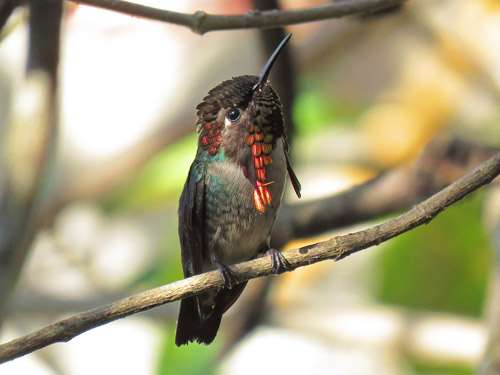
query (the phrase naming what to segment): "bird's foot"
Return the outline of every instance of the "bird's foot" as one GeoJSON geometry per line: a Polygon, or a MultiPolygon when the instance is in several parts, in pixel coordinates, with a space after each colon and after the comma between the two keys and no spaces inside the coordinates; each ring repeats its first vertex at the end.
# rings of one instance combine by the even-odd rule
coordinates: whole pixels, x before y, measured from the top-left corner
{"type": "Polygon", "coordinates": [[[222,263],[221,262],[217,262],[217,266],[221,274],[225,284],[224,288],[232,289],[235,285],[239,283],[239,281],[237,277],[233,271],[228,267],[222,263]]]}
{"type": "Polygon", "coordinates": [[[268,250],[267,249],[266,255],[269,255],[271,257],[272,269],[272,273],[275,274],[279,274],[283,273],[287,271],[292,271],[295,269],[288,261],[279,250],[272,248],[268,250]]]}

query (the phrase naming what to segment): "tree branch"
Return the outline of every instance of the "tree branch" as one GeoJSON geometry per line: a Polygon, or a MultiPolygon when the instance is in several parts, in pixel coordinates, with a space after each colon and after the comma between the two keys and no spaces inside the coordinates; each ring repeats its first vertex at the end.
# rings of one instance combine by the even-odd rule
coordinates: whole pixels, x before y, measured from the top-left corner
{"type": "MultiPolygon", "coordinates": [[[[300,267],[329,259],[339,260],[358,251],[381,243],[420,225],[428,223],[438,214],[452,204],[484,185],[492,181],[500,172],[500,153],[498,153],[468,174],[425,201],[415,206],[403,215],[367,229],[345,235],[335,237],[328,240],[300,248],[293,249],[285,253],[288,260],[293,267],[300,267]]],[[[208,290],[222,287],[224,283],[219,271],[211,271],[144,292],[79,314],[60,321],[25,336],[0,345],[0,363],[14,359],[57,342],[67,341],[88,330],[121,318],[164,304],[192,296],[208,290]]],[[[269,275],[271,271],[271,261],[267,256],[233,266],[230,268],[241,281],[269,275]]]]}
{"type": "Polygon", "coordinates": [[[203,34],[210,31],[236,29],[263,28],[270,28],[342,17],[347,15],[362,14],[375,12],[402,4],[406,0],[348,0],[338,1],[328,5],[287,11],[272,10],[268,11],[253,11],[243,15],[212,15],[200,10],[192,14],[175,12],[151,7],[120,0],[69,0],[74,2],[93,6],[133,16],[185,26],[191,29],[194,33],[203,34]]]}

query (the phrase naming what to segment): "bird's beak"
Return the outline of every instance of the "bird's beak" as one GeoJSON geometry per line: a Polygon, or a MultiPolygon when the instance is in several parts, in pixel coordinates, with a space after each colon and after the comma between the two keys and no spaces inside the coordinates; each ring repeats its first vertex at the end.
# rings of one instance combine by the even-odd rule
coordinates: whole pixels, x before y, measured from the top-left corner
{"type": "Polygon", "coordinates": [[[291,33],[284,38],[268,60],[261,72],[259,76],[259,80],[258,81],[253,87],[254,91],[264,84],[266,82],[271,70],[273,65],[277,59],[279,55],[282,50],[286,45],[290,39],[292,35],[291,33]]]}

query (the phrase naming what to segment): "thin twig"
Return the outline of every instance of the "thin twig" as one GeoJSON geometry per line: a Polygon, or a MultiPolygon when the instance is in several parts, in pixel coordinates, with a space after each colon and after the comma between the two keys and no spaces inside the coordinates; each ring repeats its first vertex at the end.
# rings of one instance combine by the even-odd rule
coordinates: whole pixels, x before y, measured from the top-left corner
{"type": "Polygon", "coordinates": [[[74,2],[89,5],[143,18],[175,24],[188,27],[195,33],[202,34],[210,31],[236,29],[263,28],[270,28],[316,21],[332,18],[337,18],[349,15],[371,13],[402,4],[406,0],[345,0],[322,6],[286,11],[277,10],[263,11],[254,11],[241,15],[212,15],[200,10],[192,14],[176,12],[155,8],[120,0],[69,0],[74,2]]]}
{"type": "MultiPolygon", "coordinates": [[[[403,215],[367,229],[334,238],[304,247],[291,250],[285,253],[288,260],[293,267],[300,267],[329,259],[339,260],[358,251],[379,244],[420,225],[428,223],[440,212],[480,187],[492,181],[500,172],[500,153],[498,153],[468,174],[425,201],[415,206],[403,215]]],[[[79,314],[55,323],[25,336],[13,340],[0,346],[0,363],[14,359],[57,342],[67,341],[88,330],[121,318],[167,303],[195,295],[208,290],[222,287],[224,283],[219,271],[211,271],[144,292],[79,314]]],[[[267,257],[257,259],[232,266],[231,269],[241,281],[269,275],[271,271],[271,260],[267,257]]]]}

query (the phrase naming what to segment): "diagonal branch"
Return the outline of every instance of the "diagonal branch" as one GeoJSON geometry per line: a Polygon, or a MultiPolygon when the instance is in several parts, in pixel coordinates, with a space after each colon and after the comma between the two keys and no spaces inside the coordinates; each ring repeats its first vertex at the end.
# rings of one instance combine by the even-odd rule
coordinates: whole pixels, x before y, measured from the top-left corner
{"type": "Polygon", "coordinates": [[[120,0],[69,0],[74,2],[93,6],[143,18],[186,26],[196,33],[203,34],[210,31],[236,29],[263,28],[270,28],[323,20],[331,18],[337,18],[349,15],[371,13],[400,5],[406,0],[343,0],[327,5],[301,9],[284,11],[282,10],[254,11],[241,15],[212,15],[200,10],[192,14],[175,12],[151,7],[120,0]]]}
{"type": "MultiPolygon", "coordinates": [[[[484,185],[492,181],[500,172],[500,153],[498,153],[468,174],[400,216],[364,230],[332,238],[328,240],[285,252],[291,266],[300,267],[329,259],[338,260],[361,250],[388,240],[420,225],[429,223],[435,216],[452,204],[484,185]]],[[[67,341],[88,330],[121,318],[164,304],[192,296],[208,290],[222,287],[224,283],[219,271],[211,271],[144,292],[79,314],[60,321],[25,336],[0,345],[0,363],[14,359],[57,342],[67,341]]],[[[269,275],[271,271],[271,263],[269,257],[265,257],[231,266],[231,269],[241,281],[269,275]]]]}

